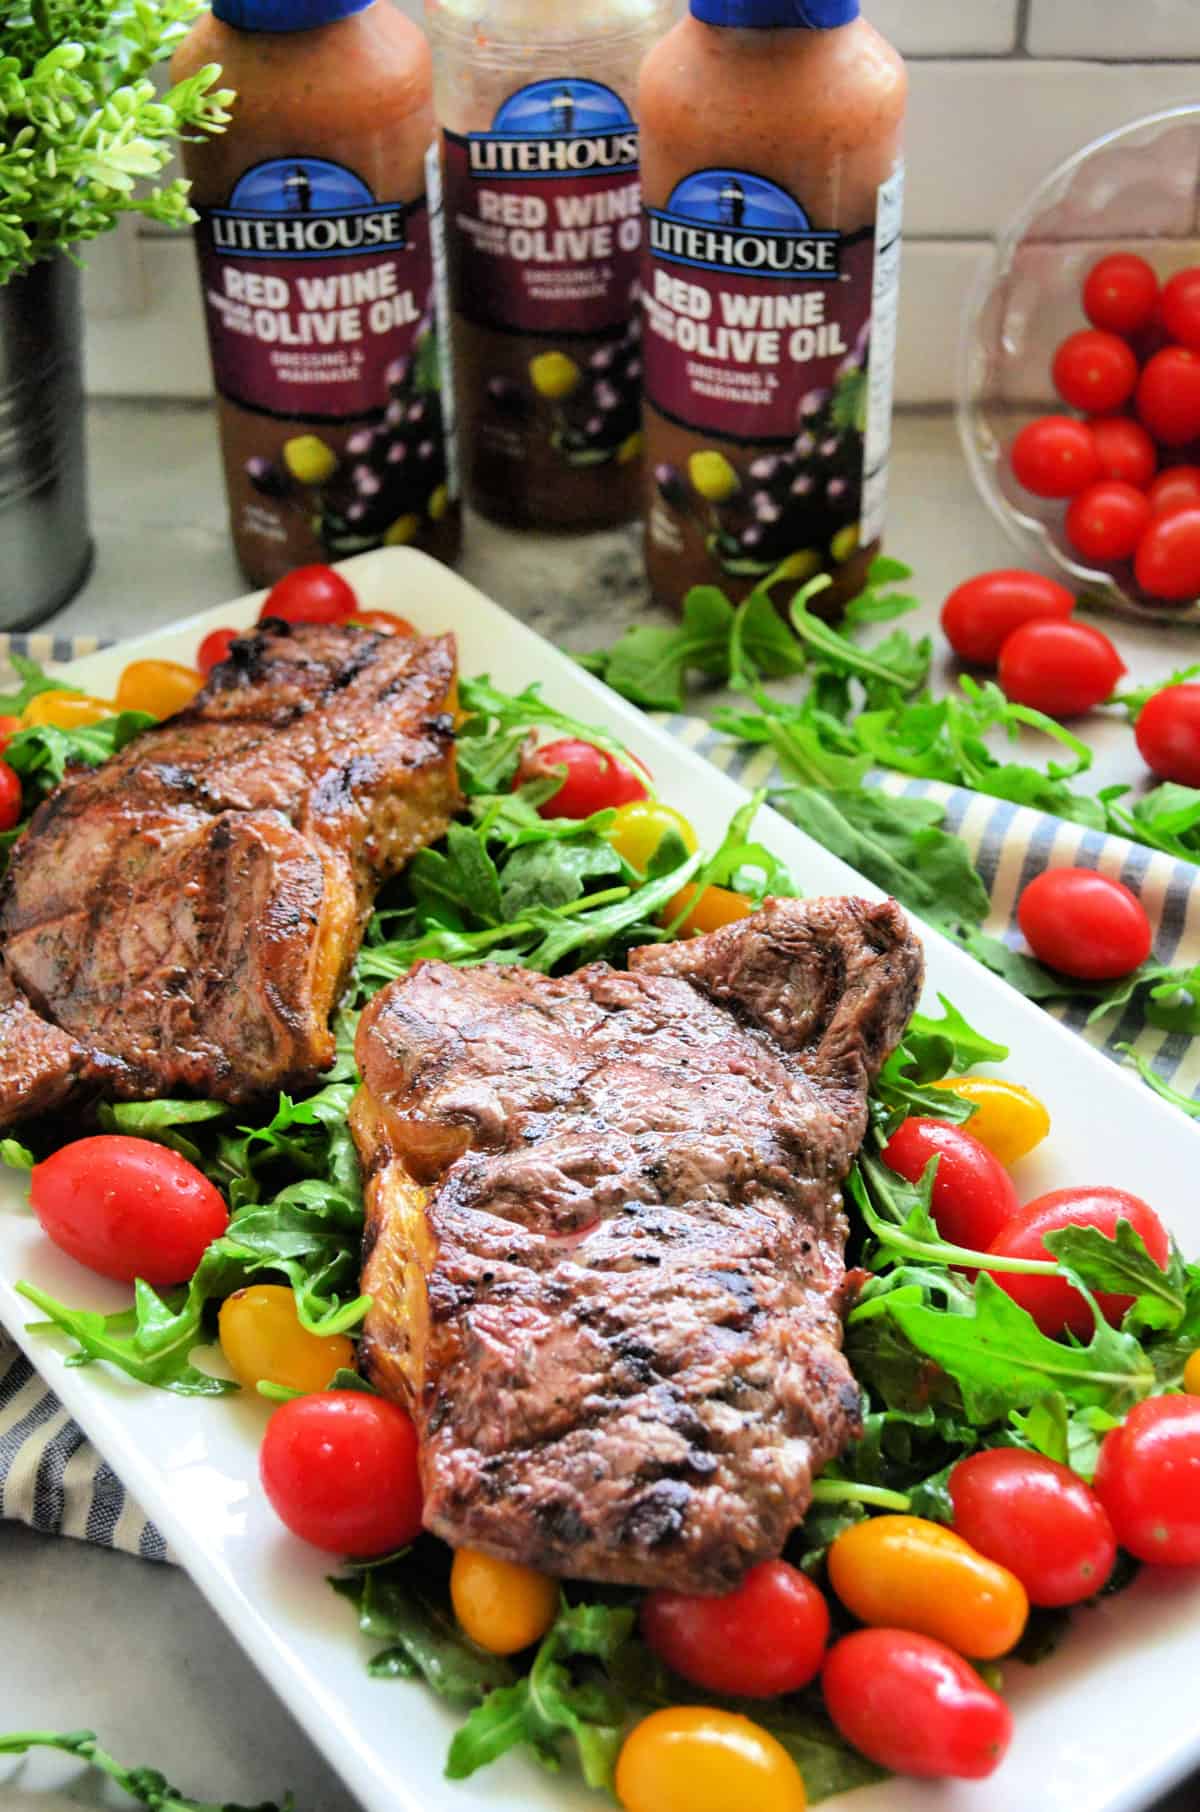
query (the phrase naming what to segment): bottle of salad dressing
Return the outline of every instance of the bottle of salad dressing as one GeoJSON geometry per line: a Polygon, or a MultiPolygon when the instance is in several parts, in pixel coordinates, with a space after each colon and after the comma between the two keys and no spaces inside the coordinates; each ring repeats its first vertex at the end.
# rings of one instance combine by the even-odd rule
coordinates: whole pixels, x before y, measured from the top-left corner
{"type": "Polygon", "coordinates": [[[641,438],[640,198],[637,129],[631,106],[640,62],[674,17],[676,0],[425,0],[434,51],[436,102],[442,134],[446,230],[464,480],[470,501],[494,519],[532,528],[590,528],[631,519],[639,509],[641,438]]]}
{"type": "Polygon", "coordinates": [[[216,0],[185,37],[172,62],[175,81],[214,61],[237,94],[231,126],[222,136],[185,143],[184,160],[199,218],[196,241],[215,385],[233,538],[240,565],[252,585],[268,585],[297,564],[338,559],[376,546],[412,544],[449,561],[457,553],[460,529],[455,461],[443,380],[448,351],[439,330],[434,235],[425,161],[433,130],[431,58],[422,33],[388,0],[216,0]]]}
{"type": "Polygon", "coordinates": [[[822,609],[857,593],[880,541],[885,509],[895,340],[903,174],[900,146],[907,80],[900,56],[859,14],[858,0],[691,0],[690,11],[643,65],[638,96],[646,215],[644,373],[646,409],[646,556],[653,592],[676,607],[693,584],[714,583],[738,598],[782,564],[797,581],[827,570],[834,578],[822,609]]]}

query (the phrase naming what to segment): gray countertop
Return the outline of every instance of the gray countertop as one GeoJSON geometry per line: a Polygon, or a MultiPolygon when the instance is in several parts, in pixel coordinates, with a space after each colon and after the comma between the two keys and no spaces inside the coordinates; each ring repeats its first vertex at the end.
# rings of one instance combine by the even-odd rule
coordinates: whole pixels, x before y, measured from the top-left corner
{"type": "MultiPolygon", "coordinates": [[[[356,1806],[181,1572],[0,1523],[0,1730],[95,1728],[108,1748],[125,1760],[159,1766],[185,1793],[252,1804],[294,1790],[300,1812],[358,1812],[356,1806]]],[[[46,628],[111,636],[143,632],[243,591],[228,547],[212,426],[207,410],[191,406],[108,403],[93,407],[90,426],[98,564],[86,589],[46,628]]],[[[573,539],[526,538],[473,521],[463,568],[465,575],[562,647],[578,651],[610,642],[628,622],[646,617],[636,533],[627,530],[573,539]]],[[[1020,562],[974,496],[947,417],[905,416],[898,420],[890,548],[912,565],[929,627],[949,587],[971,572],[1020,562]]],[[[47,1755],[0,1767],[0,1806],[7,1812],[55,1812],[129,1804],[66,1758],[47,1755]]],[[[1200,633],[1116,622],[1107,625],[1139,682],[1200,658],[1200,633]]],[[[1127,727],[1096,726],[1097,782],[1141,777],[1127,727]]],[[[1193,1784],[1155,1812],[1198,1812],[1200,1788],[1193,1784]]],[[[419,599],[396,602],[419,621],[419,599]]]]}

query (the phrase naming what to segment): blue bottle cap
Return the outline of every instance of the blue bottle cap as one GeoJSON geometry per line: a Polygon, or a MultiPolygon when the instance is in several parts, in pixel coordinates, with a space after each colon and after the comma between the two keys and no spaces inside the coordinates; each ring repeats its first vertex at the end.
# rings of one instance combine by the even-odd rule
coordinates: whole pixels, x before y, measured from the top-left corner
{"type": "Polygon", "coordinates": [[[851,22],[859,16],[860,8],[859,0],[691,0],[691,12],[698,20],[717,26],[746,29],[767,28],[831,29],[851,22]]]}
{"type": "Polygon", "coordinates": [[[212,12],[218,20],[238,30],[267,33],[290,33],[322,26],[365,9],[374,0],[212,0],[212,12]]]}

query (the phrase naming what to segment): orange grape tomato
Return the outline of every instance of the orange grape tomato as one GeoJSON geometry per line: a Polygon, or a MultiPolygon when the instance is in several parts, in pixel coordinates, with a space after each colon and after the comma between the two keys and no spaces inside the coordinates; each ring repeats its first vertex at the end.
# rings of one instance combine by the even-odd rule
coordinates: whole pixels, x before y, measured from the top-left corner
{"type": "Polygon", "coordinates": [[[299,1318],[292,1289],[287,1285],[254,1284],[235,1292],[220,1307],[218,1322],[220,1345],[235,1375],[244,1387],[253,1391],[261,1381],[305,1393],[326,1390],[337,1371],[353,1367],[354,1347],[346,1335],[320,1336],[305,1328],[299,1318]]]}
{"type": "Polygon", "coordinates": [[[23,727],[47,725],[69,730],[85,727],[116,715],[118,708],[113,702],[103,700],[72,690],[48,690],[35,695],[24,708],[21,721],[23,727]]]}
{"type": "Polygon", "coordinates": [[[829,1579],[838,1597],[850,1612],[868,1626],[901,1628],[935,1638],[968,1658],[993,1660],[1013,1649],[1024,1631],[1029,1608],[1026,1590],[1010,1571],[981,1555],[952,1530],[913,1515],[883,1515],[853,1525],[835,1539],[828,1554],[829,1579]]]}
{"type": "Polygon", "coordinates": [[[698,891],[696,886],[689,884],[672,897],[660,915],[659,924],[669,928],[686,909],[687,915],[679,924],[676,935],[686,937],[707,933],[752,915],[755,910],[754,903],[747,897],[725,888],[713,885],[698,891]]]}
{"type": "Polygon", "coordinates": [[[22,721],[19,717],[4,715],[0,715],[0,752],[2,752],[7,743],[16,732],[22,728],[22,721]]]}
{"type": "Polygon", "coordinates": [[[116,701],[119,710],[144,712],[161,719],[169,717],[182,710],[194,699],[204,683],[203,675],[197,670],[172,661],[147,659],[133,662],[125,667],[117,686],[116,701]]]}
{"type": "Polygon", "coordinates": [[[351,624],[375,629],[383,632],[405,637],[415,636],[419,633],[415,626],[405,617],[385,610],[356,610],[349,620],[351,624]]]}

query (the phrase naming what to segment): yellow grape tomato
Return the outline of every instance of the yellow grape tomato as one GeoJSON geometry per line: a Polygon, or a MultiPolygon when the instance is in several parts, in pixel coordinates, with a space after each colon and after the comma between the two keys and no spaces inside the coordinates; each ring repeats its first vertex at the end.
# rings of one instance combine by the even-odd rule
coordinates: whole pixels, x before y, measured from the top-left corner
{"type": "Polygon", "coordinates": [[[325,1390],[338,1370],[353,1366],[354,1344],[344,1335],[320,1336],[308,1331],[300,1321],[290,1286],[257,1283],[234,1293],[220,1306],[218,1326],[221,1349],[239,1382],[250,1391],[263,1381],[306,1394],[325,1390]]]}
{"type": "Polygon", "coordinates": [[[786,1750],[773,1736],[748,1718],[728,1711],[698,1706],[659,1710],[638,1724],[623,1744],[616,1767],[616,1794],[625,1812],[805,1812],[807,1797],[802,1776],[786,1750]]]}
{"type": "Polygon", "coordinates": [[[655,799],[637,799],[617,808],[613,822],[605,834],[620,856],[640,873],[644,874],[664,838],[671,832],[679,837],[689,854],[697,850],[698,842],[694,828],[681,813],[655,799]]]}
{"type": "Polygon", "coordinates": [[[118,709],[114,703],[73,691],[53,690],[36,694],[23,709],[21,721],[24,726],[50,725],[64,729],[74,729],[88,726],[115,715],[118,709]]]}
{"type": "Polygon", "coordinates": [[[204,684],[204,677],[199,671],[171,661],[147,659],[133,662],[127,665],[121,675],[116,692],[116,704],[120,710],[144,712],[161,719],[174,715],[189,705],[204,684]]]}
{"type": "Polygon", "coordinates": [[[1030,1152],[1045,1139],[1050,1129],[1050,1116],[1041,1101],[1023,1086],[1000,1078],[985,1076],[962,1076],[934,1082],[929,1086],[955,1095],[976,1108],[965,1128],[1005,1165],[1011,1165],[1030,1152]]]}

